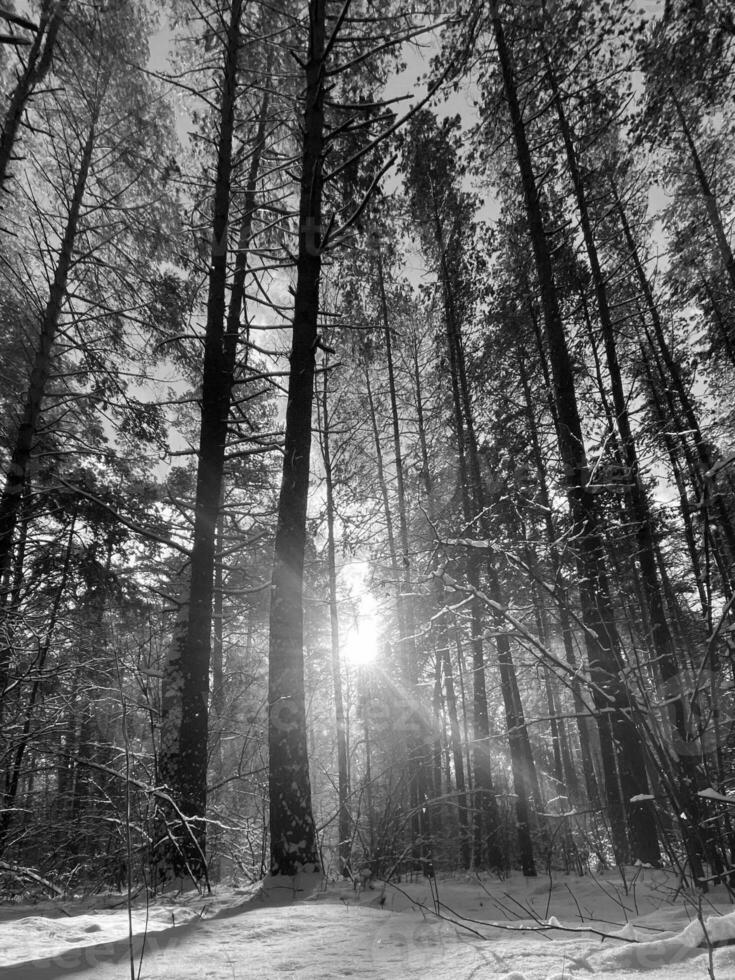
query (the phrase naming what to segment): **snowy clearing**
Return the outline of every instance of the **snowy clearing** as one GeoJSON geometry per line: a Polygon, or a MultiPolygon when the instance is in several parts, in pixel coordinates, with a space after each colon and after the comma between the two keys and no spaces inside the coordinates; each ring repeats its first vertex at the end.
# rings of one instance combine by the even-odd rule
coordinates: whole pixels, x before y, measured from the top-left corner
{"type": "MultiPolygon", "coordinates": [[[[140,979],[179,980],[241,978],[385,978],[551,980],[594,975],[612,980],[641,974],[654,980],[695,980],[708,977],[708,955],[696,900],[677,893],[673,875],[647,870],[631,876],[627,894],[618,875],[502,880],[461,876],[440,878],[436,885],[442,918],[433,913],[434,901],[429,880],[373,887],[358,895],[345,883],[320,886],[306,898],[280,897],[257,886],[244,889],[216,889],[213,895],[158,899],[148,910],[137,901],[132,914],[136,963],[145,945],[140,979]]],[[[128,915],[123,895],[108,895],[85,899],[0,908],[0,976],[5,980],[30,980],[35,977],[92,977],[113,980],[129,975],[128,915]]],[[[718,980],[735,978],[735,912],[722,888],[702,901],[702,915],[713,949],[713,969],[718,980]]]]}

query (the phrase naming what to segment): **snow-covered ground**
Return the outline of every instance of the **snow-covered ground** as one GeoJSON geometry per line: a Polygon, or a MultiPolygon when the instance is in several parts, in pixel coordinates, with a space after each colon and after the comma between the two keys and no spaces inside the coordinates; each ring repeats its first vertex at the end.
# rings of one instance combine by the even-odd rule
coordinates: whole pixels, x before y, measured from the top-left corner
{"type": "MultiPolygon", "coordinates": [[[[722,887],[700,901],[677,891],[677,880],[667,872],[630,871],[627,894],[619,875],[500,880],[487,876],[440,877],[434,892],[428,879],[391,885],[378,884],[358,895],[346,884],[298,883],[299,889],[219,888],[212,895],[157,899],[148,909],[138,899],[132,912],[133,950],[137,968],[143,951],[140,977],[167,980],[225,980],[287,978],[322,980],[347,977],[398,980],[557,980],[591,976],[614,980],[640,975],[655,980],[694,980],[711,977],[705,930],[712,944],[712,970],[717,980],[735,979],[735,911],[722,887]]],[[[7,980],[46,978],[117,980],[130,976],[128,912],[123,895],[109,895],[30,906],[0,905],[0,979],[7,980]]]]}

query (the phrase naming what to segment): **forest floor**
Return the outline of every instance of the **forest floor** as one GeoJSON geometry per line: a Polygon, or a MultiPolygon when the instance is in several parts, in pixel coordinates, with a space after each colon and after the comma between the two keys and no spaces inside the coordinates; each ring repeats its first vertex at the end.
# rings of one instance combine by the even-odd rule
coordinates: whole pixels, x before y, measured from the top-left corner
{"type": "MultiPolygon", "coordinates": [[[[454,875],[385,885],[380,882],[358,894],[346,883],[297,882],[297,892],[290,886],[281,894],[268,887],[216,888],[210,896],[181,895],[134,902],[131,916],[136,975],[143,980],[226,980],[286,978],[329,980],[346,977],[397,980],[570,980],[587,976],[616,980],[640,975],[655,980],[735,979],[735,910],[724,888],[716,888],[700,900],[678,890],[676,877],[666,872],[630,869],[626,888],[619,874],[500,879],[489,876],[454,875]]],[[[30,905],[0,904],[0,980],[48,979],[123,980],[130,975],[130,931],[125,895],[110,894],[30,905]]]]}

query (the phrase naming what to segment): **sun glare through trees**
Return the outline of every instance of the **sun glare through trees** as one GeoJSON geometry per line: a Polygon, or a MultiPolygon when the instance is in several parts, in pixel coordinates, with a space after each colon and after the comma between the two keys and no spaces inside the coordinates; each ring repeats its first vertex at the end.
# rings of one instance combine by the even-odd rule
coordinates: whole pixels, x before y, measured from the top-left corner
{"type": "Polygon", "coordinates": [[[368,666],[374,663],[378,655],[378,625],[376,621],[377,609],[375,601],[368,595],[362,598],[359,610],[356,615],[354,623],[348,627],[343,648],[343,655],[347,663],[355,667],[368,666]]]}
{"type": "Polygon", "coordinates": [[[733,886],[735,775],[735,19],[728,0],[457,0],[411,4],[362,0],[174,0],[0,0],[0,401],[0,892],[94,893],[107,886],[160,894],[244,881],[295,894],[310,875],[361,895],[421,875],[438,915],[440,875],[535,876],[603,871],[661,870],[694,896],[733,886]]]}

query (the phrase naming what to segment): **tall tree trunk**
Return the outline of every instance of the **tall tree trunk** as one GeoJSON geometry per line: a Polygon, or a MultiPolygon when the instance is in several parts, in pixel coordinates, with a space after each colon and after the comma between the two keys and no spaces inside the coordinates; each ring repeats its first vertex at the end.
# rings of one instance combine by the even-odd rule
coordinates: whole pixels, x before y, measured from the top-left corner
{"type": "MultiPolygon", "coordinates": [[[[379,237],[376,249],[376,260],[385,346],[392,429],[401,557],[401,597],[403,629],[401,644],[406,685],[411,694],[411,701],[407,706],[409,773],[412,814],[412,832],[414,841],[425,841],[430,832],[429,812],[425,805],[428,795],[424,756],[428,749],[428,734],[421,718],[419,702],[418,665],[415,635],[416,631],[413,603],[404,597],[412,593],[407,508],[403,457],[393,355],[393,339],[388,310],[382,253],[379,237]]],[[[417,846],[416,856],[426,857],[423,843],[417,846]]]]}
{"type": "Polygon", "coordinates": [[[232,0],[227,34],[219,124],[202,386],[201,415],[192,553],[185,613],[170,645],[165,663],[162,696],[161,748],[159,757],[160,777],[167,786],[189,827],[180,829],[175,847],[159,857],[160,874],[176,878],[186,873],[197,879],[205,878],[208,741],[208,711],[216,528],[220,507],[232,385],[233,364],[227,348],[236,344],[226,330],[228,232],[231,198],[232,155],[243,0],[232,0]]]}
{"type": "Polygon", "coordinates": [[[395,667],[402,680],[394,692],[393,709],[400,719],[401,744],[395,748],[406,771],[410,795],[410,808],[412,813],[411,832],[415,841],[418,835],[417,822],[417,801],[414,756],[413,732],[415,708],[415,699],[410,696],[411,686],[407,679],[407,656],[405,652],[405,638],[413,634],[413,630],[409,631],[406,624],[406,604],[403,596],[404,588],[404,575],[400,569],[393,514],[389,495],[383,451],[369,366],[366,359],[363,368],[375,453],[377,477],[382,500],[392,584],[396,591],[395,613],[400,640],[399,644],[398,661],[395,667]]]}
{"type": "MultiPolygon", "coordinates": [[[[227,323],[224,344],[227,370],[234,376],[237,360],[238,345],[241,329],[241,316],[245,307],[245,288],[254,218],[258,208],[258,183],[260,175],[262,157],[265,148],[270,110],[270,92],[267,88],[263,95],[243,200],[234,270],[227,316],[227,323]]],[[[270,74],[272,60],[269,52],[265,70],[267,78],[270,74]]],[[[246,346],[244,356],[247,361],[248,351],[246,346]]]]}
{"type": "MultiPolygon", "coordinates": [[[[575,771],[568,756],[568,743],[564,729],[564,722],[558,715],[553,683],[554,673],[546,664],[541,664],[538,669],[543,672],[546,701],[549,717],[549,729],[554,765],[554,775],[557,785],[554,796],[566,795],[568,799],[576,800],[579,796],[579,786],[575,771]]],[[[537,555],[524,526],[523,552],[525,565],[533,572],[530,590],[536,626],[536,632],[544,646],[548,647],[550,634],[545,600],[538,587],[541,576],[537,555]]]]}
{"type": "Polygon", "coordinates": [[[351,833],[352,819],[349,807],[348,739],[342,682],[336,560],[334,490],[330,438],[331,434],[328,398],[328,387],[329,371],[325,369],[323,377],[321,443],[325,477],[327,520],[327,554],[331,648],[331,666],[334,692],[337,745],[338,780],[338,832],[339,836],[338,851],[340,873],[345,877],[349,876],[351,860],[351,833]]]}
{"type": "MultiPolygon", "coordinates": [[[[534,415],[532,394],[522,351],[517,349],[519,374],[524,392],[525,404],[534,463],[539,480],[540,502],[543,508],[544,520],[555,587],[554,595],[559,611],[559,620],[567,663],[575,670],[571,683],[583,765],[583,773],[588,800],[593,809],[598,809],[601,803],[592,750],[592,744],[597,735],[593,730],[595,726],[585,703],[577,670],[578,659],[575,651],[569,602],[570,596],[560,554],[556,544],[559,537],[554,519],[546,469],[534,415]]],[[[559,428],[549,371],[539,326],[531,309],[531,316],[545,387],[548,394],[549,407],[557,433],[559,428]]]]}
{"type": "Polygon", "coordinates": [[[5,185],[10,176],[9,169],[23,116],[34,90],[40,83],[48,72],[52,61],[58,32],[69,5],[69,0],[52,0],[43,5],[41,18],[32,43],[29,49],[25,67],[19,75],[7,109],[0,138],[0,193],[6,189],[5,185]]]}
{"type": "Polygon", "coordinates": [[[648,790],[640,739],[629,713],[631,706],[627,693],[620,681],[622,666],[604,562],[604,552],[594,500],[586,484],[588,470],[572,370],[554,278],[550,247],[545,231],[539,195],[515,80],[515,73],[498,8],[494,6],[490,11],[512,128],[539,284],[554,385],[559,426],[558,433],[574,527],[572,537],[579,544],[580,592],[589,664],[597,708],[600,713],[600,729],[608,808],[617,860],[623,863],[630,855],[625,819],[627,815],[633,857],[645,863],[658,864],[661,858],[652,812],[630,800],[648,790]],[[623,797],[621,801],[617,783],[618,771],[623,797]]]}
{"type": "Polygon", "coordinates": [[[688,500],[685,480],[678,454],[677,438],[670,430],[672,419],[661,403],[652,368],[649,362],[650,353],[641,340],[640,348],[649,394],[649,401],[660,430],[666,449],[679,499],[679,507],[694,580],[697,588],[703,617],[707,618],[709,605],[705,590],[704,577],[688,500]]]}
{"type": "Polygon", "coordinates": [[[680,101],[671,88],[669,93],[679,118],[683,133],[690,152],[695,172],[720,257],[722,263],[728,275],[731,287],[735,297],[735,259],[724,226],[714,193],[705,172],[690,128],[680,101]]]}
{"type": "Polygon", "coordinates": [[[45,667],[58,620],[62,599],[65,595],[72,561],[74,537],[77,531],[77,515],[75,510],[71,519],[60,582],[55,594],[45,635],[33,666],[35,675],[25,707],[21,732],[14,749],[7,753],[8,766],[4,774],[2,798],[2,806],[0,810],[0,857],[5,849],[9,832],[16,809],[16,803],[23,767],[24,758],[32,739],[32,727],[35,717],[36,709],[43,694],[45,667]]]}
{"type": "Polygon", "coordinates": [[[473,756],[473,750],[470,721],[467,708],[469,700],[467,694],[467,686],[465,682],[466,671],[462,641],[462,633],[456,621],[456,616],[453,630],[454,646],[456,654],[457,676],[462,715],[461,717],[463,742],[466,752],[466,762],[465,766],[467,785],[470,801],[474,799],[474,786],[472,762],[473,756]]]}
{"type": "MultiPolygon", "coordinates": [[[[499,845],[499,816],[492,774],[483,636],[484,610],[479,596],[481,571],[478,555],[473,548],[467,558],[467,577],[474,594],[470,602],[472,666],[472,733],[473,807],[473,828],[474,862],[478,867],[504,868],[505,860],[499,845]]],[[[468,466],[468,440],[462,405],[456,347],[453,337],[452,319],[448,290],[448,277],[442,260],[445,300],[445,318],[458,457],[460,493],[465,527],[470,528],[476,516],[471,496],[468,466]]]]}
{"type": "MultiPolygon", "coordinates": [[[[399,525],[401,577],[401,587],[404,592],[410,592],[411,587],[409,542],[403,458],[393,356],[393,341],[388,312],[381,248],[377,246],[377,267],[386,355],[388,385],[391,411],[391,427],[393,443],[399,525]]],[[[415,628],[412,606],[402,599],[404,624],[407,634],[403,637],[402,646],[404,653],[404,667],[407,682],[414,688],[418,681],[418,669],[414,636],[415,628]]]]}
{"type": "MultiPolygon", "coordinates": [[[[21,506],[22,497],[52,365],[54,347],[78,230],[81,210],[90,169],[96,133],[98,105],[83,147],[63,237],[48,299],[40,325],[40,331],[22,418],[16,438],[0,503],[0,581],[6,582],[11,566],[13,539],[21,506]]],[[[1,600],[4,605],[8,597],[5,591],[1,600]]]]}
{"type": "MultiPolygon", "coordinates": [[[[17,536],[12,574],[9,579],[10,592],[9,601],[11,610],[17,610],[20,602],[25,576],[25,565],[26,551],[28,544],[28,530],[32,517],[33,478],[31,472],[27,472],[19,512],[16,524],[17,536]]],[[[0,585],[0,593],[4,590],[0,585]]]]}
{"type": "Polygon", "coordinates": [[[223,777],[223,729],[226,703],[225,692],[224,623],[224,562],[223,557],[225,536],[224,519],[224,486],[220,501],[220,507],[217,521],[214,578],[212,625],[212,643],[211,660],[212,688],[209,709],[215,728],[211,733],[213,742],[210,753],[218,783],[223,777]]]}
{"type": "MultiPolygon", "coordinates": [[[[494,612],[493,617],[497,630],[496,644],[502,694],[504,702],[516,802],[516,823],[522,868],[526,876],[536,875],[530,824],[530,800],[540,803],[540,791],[522,706],[511,649],[502,616],[494,612]]],[[[457,374],[453,389],[460,402],[455,410],[462,421],[463,434],[462,444],[465,452],[468,502],[466,508],[467,526],[477,523],[482,538],[489,539],[492,533],[486,515],[486,499],[481,473],[472,402],[468,383],[461,327],[458,321],[438,204],[433,195],[436,244],[440,257],[445,305],[445,315],[451,370],[457,374]]],[[[489,556],[485,564],[489,596],[503,607],[505,602],[493,556],[489,556]]]]}
{"type": "Polygon", "coordinates": [[[367,812],[368,832],[369,858],[371,870],[376,874],[379,864],[379,856],[376,849],[376,839],[375,816],[373,802],[372,747],[370,728],[369,709],[371,698],[370,677],[366,675],[361,678],[361,704],[363,727],[363,737],[365,748],[365,778],[364,782],[365,796],[365,803],[367,812]]]}
{"type": "Polygon", "coordinates": [[[303,645],[303,576],[312,425],[313,390],[319,307],[324,140],[325,26],[327,0],[309,0],[309,46],[307,63],[300,204],[299,246],[286,421],[283,473],[279,502],[271,592],[269,682],[269,783],[271,870],[274,875],[292,875],[303,869],[317,869],[320,864],[312,809],[307,750],[303,645]]]}
{"type": "MultiPolygon", "coordinates": [[[[399,571],[392,512],[389,498],[383,453],[377,419],[375,400],[372,389],[372,385],[369,367],[366,361],[364,367],[364,373],[371,426],[376,455],[376,468],[378,481],[380,488],[386,527],[386,533],[391,569],[394,579],[394,584],[397,590],[400,586],[399,571]]],[[[399,603],[399,619],[402,610],[399,603]]],[[[403,635],[403,627],[400,623],[401,635],[403,635]]]]}
{"type": "MultiPolygon", "coordinates": [[[[568,165],[574,188],[587,255],[592,275],[612,394],[615,420],[627,472],[625,481],[626,497],[637,541],[636,558],[639,567],[643,617],[649,628],[657,672],[664,686],[665,696],[672,701],[673,721],[682,745],[688,740],[686,710],[680,682],[680,670],[674,641],[666,614],[663,595],[658,573],[652,516],[641,478],[636,442],[633,434],[618,356],[617,344],[606,284],[594,236],[585,186],[579,166],[573,138],[554,71],[547,54],[546,63],[550,86],[555,99],[559,124],[565,147],[568,165]]],[[[677,768],[680,793],[688,817],[683,826],[694,873],[701,873],[694,843],[691,836],[698,824],[696,769],[691,756],[681,755],[677,768]]]]}
{"type": "MultiPolygon", "coordinates": [[[[706,474],[711,470],[714,460],[702,434],[694,407],[687,391],[678,365],[669,347],[651,287],[642,264],[636,243],[634,238],[621,200],[613,183],[612,188],[617,211],[635,273],[639,283],[656,340],[656,346],[672,381],[685,418],[686,425],[692,433],[696,452],[701,469],[702,488],[706,490],[706,474]]],[[[735,561],[735,531],[730,517],[720,496],[714,494],[713,507],[717,521],[726,543],[728,552],[728,565],[735,561]]],[[[732,589],[733,580],[731,575],[728,581],[732,589]]]]}
{"type": "Polygon", "coordinates": [[[717,326],[717,331],[718,335],[732,366],[735,367],[735,349],[730,334],[730,329],[726,313],[722,310],[721,305],[716,296],[712,287],[701,268],[697,265],[696,267],[699,275],[701,285],[706,294],[712,310],[713,317],[717,326]]]}
{"type": "Polygon", "coordinates": [[[88,135],[82,149],[65,227],[47,303],[42,318],[22,417],[18,428],[0,501],[0,613],[2,617],[3,635],[0,641],[0,719],[2,714],[4,696],[7,686],[13,627],[13,598],[11,576],[15,532],[21,511],[30,465],[48,383],[53,364],[55,344],[78,232],[82,207],[93,155],[100,104],[98,100],[94,107],[88,135]]]}
{"type": "MultiPolygon", "coordinates": [[[[463,867],[469,868],[471,861],[471,845],[467,803],[467,792],[461,730],[457,708],[457,700],[449,644],[448,614],[445,607],[444,592],[440,579],[435,576],[433,584],[434,598],[439,611],[436,620],[436,654],[439,659],[450,729],[450,742],[456,787],[460,838],[460,855],[463,867]]],[[[418,358],[418,342],[413,348],[413,378],[416,397],[417,423],[422,465],[422,475],[427,503],[428,516],[433,527],[436,519],[436,506],[433,479],[429,456],[422,391],[421,375],[418,358]]]]}
{"type": "MultiPolygon", "coordinates": [[[[270,92],[266,90],[261,103],[256,134],[251,155],[239,227],[238,239],[223,343],[226,380],[229,386],[228,399],[228,413],[232,402],[232,393],[238,369],[239,342],[241,337],[241,319],[245,306],[245,289],[254,217],[257,210],[257,188],[266,135],[270,102],[270,92]]],[[[224,674],[224,570],[223,552],[225,545],[224,507],[225,489],[225,459],[223,459],[221,487],[216,529],[216,543],[214,565],[214,579],[212,635],[212,690],[210,712],[219,726],[211,753],[221,778],[222,756],[222,726],[226,709],[224,674]]],[[[246,345],[239,371],[247,366],[248,350],[246,345]]],[[[266,74],[271,70],[269,58],[266,74]]],[[[248,637],[252,626],[250,622],[248,637]]]]}

